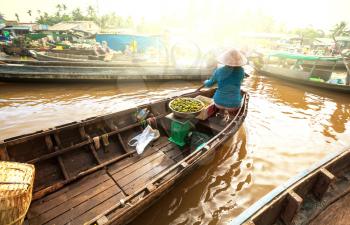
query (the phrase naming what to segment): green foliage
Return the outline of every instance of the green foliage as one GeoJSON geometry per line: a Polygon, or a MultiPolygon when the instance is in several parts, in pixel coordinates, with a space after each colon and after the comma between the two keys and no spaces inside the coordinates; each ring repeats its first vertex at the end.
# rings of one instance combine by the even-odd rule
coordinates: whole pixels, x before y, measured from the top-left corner
{"type": "Polygon", "coordinates": [[[131,17],[124,18],[113,13],[107,14],[100,16],[98,16],[93,6],[88,6],[85,12],[80,9],[82,8],[77,8],[73,9],[70,13],[67,13],[67,9],[66,5],[62,4],[58,4],[56,7],[57,11],[53,14],[49,14],[45,12],[38,11],[39,16],[36,18],[36,22],[42,24],[53,25],[65,21],[93,21],[99,25],[102,29],[115,28],[129,28],[134,26],[134,23],[131,17]]]}
{"type": "Polygon", "coordinates": [[[333,37],[342,36],[350,36],[350,31],[348,30],[347,23],[344,21],[342,21],[340,22],[334,26],[335,27],[331,30],[332,34],[333,37]]]}
{"type": "Polygon", "coordinates": [[[299,28],[292,31],[292,33],[299,35],[304,38],[311,39],[320,38],[325,37],[325,35],[324,31],[316,29],[309,27],[305,28],[299,28]]]}

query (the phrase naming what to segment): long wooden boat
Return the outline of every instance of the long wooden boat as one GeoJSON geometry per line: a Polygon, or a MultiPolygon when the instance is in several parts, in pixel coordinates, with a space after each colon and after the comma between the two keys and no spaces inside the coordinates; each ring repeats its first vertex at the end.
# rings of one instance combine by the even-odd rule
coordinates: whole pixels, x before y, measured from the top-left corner
{"type": "Polygon", "coordinates": [[[350,223],[350,149],[333,154],[291,179],[286,183],[278,187],[265,196],[233,220],[230,224],[235,225],[243,224],[246,225],[278,225],[283,224],[304,225],[308,224],[313,225],[344,225],[350,223]]]}
{"type": "MultiPolygon", "coordinates": [[[[318,68],[327,69],[345,70],[346,70],[346,68],[341,58],[337,57],[332,57],[335,59],[337,59],[336,62],[328,61],[318,61],[316,65],[318,68]]],[[[304,65],[309,67],[313,67],[314,63],[315,62],[310,61],[306,61],[305,60],[304,65]]]]}
{"type": "MultiPolygon", "coordinates": [[[[304,57],[309,59],[303,62],[303,66],[308,67],[312,67],[316,64],[317,68],[329,70],[346,70],[346,68],[341,57],[339,56],[317,56],[307,55],[297,54],[299,58],[300,57],[304,57]],[[323,59],[329,59],[327,60],[321,60],[323,59]]],[[[289,56],[293,55],[296,56],[296,54],[287,53],[285,52],[263,53],[259,52],[255,52],[250,56],[249,57],[250,60],[254,60],[255,58],[260,57],[278,54],[280,55],[282,54],[285,56],[289,55],[289,56]]]]}
{"type": "MultiPolygon", "coordinates": [[[[269,57],[256,65],[255,68],[259,74],[270,76],[290,82],[314,87],[326,90],[341,92],[346,93],[350,93],[350,86],[345,84],[333,84],[327,82],[331,77],[334,67],[330,70],[322,69],[318,68],[317,64],[314,57],[309,57],[297,55],[289,54],[271,54],[269,57]],[[313,67],[305,67],[304,64],[307,61],[313,61],[314,63],[313,67]],[[311,78],[321,79],[320,81],[316,81],[311,78]],[[271,60],[271,56],[275,58],[274,60],[271,60]]],[[[320,61],[330,61],[334,63],[337,60],[330,58],[324,58],[318,57],[317,60],[320,61]]]]}
{"type": "MultiPolygon", "coordinates": [[[[88,55],[82,55],[65,53],[48,51],[46,52],[37,52],[33,53],[33,57],[38,60],[41,61],[53,61],[72,62],[85,62],[89,63],[100,62],[104,60],[104,56],[88,55]]],[[[114,54],[112,58],[111,57],[111,62],[115,61],[126,62],[142,62],[147,61],[136,57],[128,56],[121,54],[114,54]]],[[[162,63],[166,62],[165,58],[162,62],[162,63]]]]}
{"type": "MultiPolygon", "coordinates": [[[[0,145],[0,159],[4,160],[29,163],[35,165],[36,174],[34,183],[33,198],[31,205],[26,217],[25,223],[30,225],[51,224],[125,224],[134,218],[167,192],[182,178],[209,158],[211,154],[240,128],[247,114],[249,95],[242,91],[242,105],[236,115],[225,125],[220,125],[216,117],[210,117],[206,120],[191,120],[195,131],[200,132],[208,136],[207,141],[196,147],[186,145],[181,149],[176,145],[168,141],[168,135],[170,128],[170,120],[165,116],[171,113],[167,105],[173,98],[168,98],[122,111],[66,124],[53,128],[11,138],[2,141],[0,145]],[[144,122],[137,120],[136,113],[141,109],[147,108],[151,113],[146,120],[160,131],[160,138],[147,148],[142,155],[138,155],[134,149],[128,146],[128,141],[137,134],[141,132],[144,122]],[[101,141],[100,146],[96,146],[96,139],[101,141]]],[[[198,95],[212,97],[215,90],[211,89],[206,91],[194,92],[182,96],[194,97],[198,95]]]]}
{"type": "Polygon", "coordinates": [[[170,66],[148,66],[138,65],[140,66],[129,65],[106,67],[100,66],[96,67],[78,66],[52,66],[32,65],[10,64],[0,64],[0,81],[25,82],[99,82],[122,81],[153,81],[176,80],[203,80],[208,78],[212,74],[212,69],[195,67],[184,67],[178,68],[170,66]]]}
{"type": "Polygon", "coordinates": [[[24,65],[41,66],[51,66],[72,67],[132,67],[152,67],[167,66],[171,66],[168,64],[155,63],[147,62],[139,62],[117,61],[108,62],[100,61],[88,61],[90,62],[78,61],[74,62],[68,61],[47,61],[25,60],[4,59],[0,59],[1,62],[9,64],[24,65]]]}
{"type": "Polygon", "coordinates": [[[75,62],[88,61],[94,58],[94,60],[99,60],[93,55],[82,55],[65,53],[57,52],[53,52],[48,51],[44,52],[37,52],[33,53],[33,57],[40,61],[62,61],[75,62]]]}
{"type": "Polygon", "coordinates": [[[95,55],[95,51],[91,49],[77,49],[72,48],[68,49],[59,50],[55,49],[51,49],[48,51],[55,53],[62,53],[72,55],[95,55]]]}

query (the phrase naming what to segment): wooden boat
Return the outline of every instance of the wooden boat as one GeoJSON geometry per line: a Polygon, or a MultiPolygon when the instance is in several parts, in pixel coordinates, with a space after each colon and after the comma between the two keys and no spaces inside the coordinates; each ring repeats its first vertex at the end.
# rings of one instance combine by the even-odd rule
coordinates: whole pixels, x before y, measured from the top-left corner
{"type": "Polygon", "coordinates": [[[107,62],[101,61],[91,61],[87,62],[81,61],[74,62],[68,61],[47,61],[25,60],[21,60],[5,59],[1,59],[0,61],[4,63],[11,64],[22,65],[43,66],[59,66],[64,67],[62,66],[69,67],[132,67],[153,67],[166,66],[170,66],[172,65],[158,63],[144,62],[136,63],[138,62],[118,61],[107,62]]]}
{"type": "MultiPolygon", "coordinates": [[[[41,61],[52,61],[73,62],[85,62],[90,63],[99,62],[103,61],[105,57],[104,56],[88,55],[80,55],[76,54],[62,53],[57,51],[55,52],[48,51],[46,52],[37,52],[33,53],[33,57],[38,60],[41,61]]],[[[148,61],[144,59],[139,57],[128,56],[121,54],[114,54],[110,62],[118,61],[121,62],[146,62],[148,61]]],[[[161,63],[166,63],[166,59],[162,59],[161,63]]]]}
{"type": "MultiPolygon", "coordinates": [[[[174,186],[182,178],[208,158],[215,150],[238,130],[242,124],[247,114],[249,95],[243,92],[242,105],[235,117],[230,120],[225,126],[219,124],[216,117],[210,117],[206,120],[192,120],[195,131],[205,133],[210,139],[194,149],[188,145],[181,149],[176,145],[168,141],[168,137],[170,122],[165,116],[171,112],[168,107],[171,98],[161,100],[134,108],[63,125],[53,128],[11,138],[2,141],[0,145],[0,159],[9,161],[24,162],[35,165],[36,175],[34,183],[33,200],[26,217],[25,223],[30,225],[49,224],[125,224],[142,212],[174,186]],[[134,149],[128,146],[128,141],[137,134],[141,132],[143,122],[136,119],[137,110],[148,108],[152,114],[146,120],[160,131],[160,138],[147,148],[142,155],[138,155],[134,149]],[[100,147],[96,147],[96,138],[103,140],[100,147]]],[[[199,95],[212,97],[215,90],[211,89],[206,91],[194,92],[182,96],[193,97],[199,95]]]]}
{"type": "MultiPolygon", "coordinates": [[[[317,62],[316,66],[319,68],[326,69],[332,69],[334,68],[336,70],[346,70],[346,68],[342,60],[338,57],[334,57],[334,59],[337,59],[336,62],[328,61],[321,61],[317,62]]],[[[313,67],[314,63],[315,62],[309,61],[305,61],[304,64],[304,66],[313,67]]]]}
{"type": "MultiPolygon", "coordinates": [[[[320,69],[333,70],[346,70],[346,68],[342,59],[340,56],[318,56],[308,55],[298,54],[294,54],[283,52],[277,52],[271,54],[267,53],[255,52],[247,58],[251,59],[249,60],[253,60],[258,57],[262,57],[271,55],[275,55],[277,54],[281,56],[296,56],[300,57],[309,58],[303,62],[303,66],[311,68],[315,65],[320,69]],[[328,60],[323,60],[326,59],[328,60]]],[[[294,64],[288,64],[292,66],[294,64]]]]}
{"type": "Polygon", "coordinates": [[[99,66],[93,67],[95,64],[91,67],[83,66],[59,66],[61,65],[54,66],[32,65],[10,64],[0,64],[0,81],[25,82],[99,82],[122,81],[152,81],[175,80],[203,80],[208,78],[212,74],[212,69],[193,67],[186,67],[178,68],[170,66],[161,66],[127,65],[119,66],[115,65],[111,67],[99,66]]]}
{"type": "Polygon", "coordinates": [[[306,224],[315,225],[327,224],[332,225],[341,225],[349,224],[350,218],[350,148],[340,153],[333,154],[291,179],[286,183],[278,187],[265,196],[241,214],[229,224],[236,225],[242,224],[247,225],[277,225],[281,224],[306,225],[306,224]]]}
{"type": "Polygon", "coordinates": [[[84,55],[72,54],[65,52],[66,53],[57,52],[53,52],[47,51],[45,52],[37,52],[33,53],[33,57],[38,60],[41,61],[62,61],[75,62],[88,61],[93,58],[94,60],[98,60],[95,55],[84,55]]]}
{"type": "Polygon", "coordinates": [[[95,51],[92,49],[81,49],[72,48],[68,49],[59,50],[55,49],[51,49],[48,51],[55,53],[60,53],[72,55],[95,55],[95,51]]]}
{"type": "Polygon", "coordinates": [[[322,89],[327,90],[341,92],[346,93],[350,93],[350,86],[338,84],[328,83],[335,68],[335,64],[331,70],[322,69],[317,66],[317,61],[329,61],[334,63],[338,61],[336,59],[324,57],[306,56],[292,54],[280,53],[276,53],[268,56],[266,60],[262,60],[255,65],[255,69],[261,74],[296,83],[304,85],[311,86],[322,89]],[[312,67],[305,67],[304,64],[307,61],[313,61],[314,63],[312,67]]]}

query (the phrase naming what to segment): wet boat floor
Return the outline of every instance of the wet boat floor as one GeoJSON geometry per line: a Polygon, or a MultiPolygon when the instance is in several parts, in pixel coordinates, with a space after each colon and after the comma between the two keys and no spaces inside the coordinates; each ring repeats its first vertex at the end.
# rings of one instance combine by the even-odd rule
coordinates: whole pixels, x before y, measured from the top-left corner
{"type": "Polygon", "coordinates": [[[323,224],[334,225],[349,225],[350,223],[350,193],[349,193],[344,196],[333,203],[329,206],[313,220],[310,224],[311,225],[319,225],[323,224]]]}
{"type": "Polygon", "coordinates": [[[110,165],[107,169],[102,169],[87,176],[39,200],[33,201],[27,215],[26,224],[34,225],[41,224],[53,224],[57,225],[64,224],[81,224],[94,218],[113,206],[117,204],[124,198],[144,186],[153,178],[162,171],[170,167],[185,157],[189,152],[189,150],[181,150],[174,144],[168,141],[166,137],[161,137],[140,156],[136,155],[110,165]]]}

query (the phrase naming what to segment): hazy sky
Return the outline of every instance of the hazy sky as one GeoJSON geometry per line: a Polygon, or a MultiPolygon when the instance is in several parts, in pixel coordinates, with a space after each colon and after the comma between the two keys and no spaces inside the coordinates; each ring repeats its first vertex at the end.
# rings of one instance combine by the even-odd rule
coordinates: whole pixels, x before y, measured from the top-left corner
{"type": "Polygon", "coordinates": [[[235,12],[240,11],[259,12],[271,16],[280,23],[284,23],[289,27],[308,26],[312,26],[316,28],[328,29],[336,23],[342,20],[346,21],[350,24],[350,0],[291,0],[287,1],[281,0],[243,0],[239,1],[235,0],[9,0],[0,0],[0,12],[4,14],[6,19],[15,19],[15,13],[18,13],[21,21],[26,22],[33,21],[37,14],[37,10],[45,11],[50,13],[56,10],[55,6],[60,3],[64,3],[68,8],[69,11],[76,7],[79,7],[85,10],[89,5],[93,5],[97,9],[100,14],[108,13],[113,11],[120,15],[129,16],[139,19],[143,17],[147,20],[156,20],[165,15],[181,16],[185,16],[189,8],[202,9],[210,14],[210,18],[202,18],[206,20],[215,20],[215,15],[225,11],[229,15],[232,8],[232,16],[235,16],[235,12]],[[30,8],[33,13],[33,18],[30,18],[27,12],[30,8]]]}

